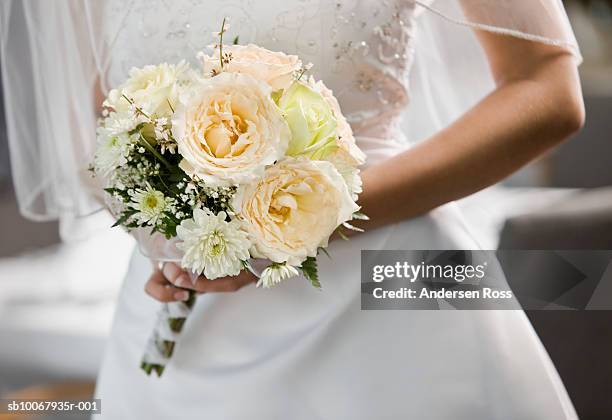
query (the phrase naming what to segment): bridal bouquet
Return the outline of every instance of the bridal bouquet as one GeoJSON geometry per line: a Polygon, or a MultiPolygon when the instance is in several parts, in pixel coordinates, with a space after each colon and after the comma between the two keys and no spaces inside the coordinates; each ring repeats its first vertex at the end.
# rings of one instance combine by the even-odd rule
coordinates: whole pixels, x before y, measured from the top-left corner
{"type": "MultiPolygon", "coordinates": [[[[176,261],[195,277],[202,275],[210,279],[238,275],[243,268],[255,272],[250,260],[264,259],[270,262],[259,275],[257,286],[268,288],[300,273],[316,287],[320,287],[315,256],[327,246],[330,235],[341,226],[351,229],[350,220],[362,217],[355,202],[362,189],[358,166],[364,162],[364,155],[357,147],[350,127],[331,91],[321,82],[305,76],[308,66],[303,66],[298,57],[268,50],[255,45],[223,45],[223,36],[227,29],[225,21],[210,54],[199,53],[200,69],[186,63],[150,65],[132,69],[127,80],[109,93],[97,132],[98,144],[92,168],[95,175],[104,179],[109,207],[118,219],[115,223],[135,232],[142,250],[162,248],[162,252],[151,252],[160,261],[176,261]]],[[[153,371],[161,375],[195,299],[193,293],[187,301],[165,304],[140,366],[149,374],[153,371]]]]}

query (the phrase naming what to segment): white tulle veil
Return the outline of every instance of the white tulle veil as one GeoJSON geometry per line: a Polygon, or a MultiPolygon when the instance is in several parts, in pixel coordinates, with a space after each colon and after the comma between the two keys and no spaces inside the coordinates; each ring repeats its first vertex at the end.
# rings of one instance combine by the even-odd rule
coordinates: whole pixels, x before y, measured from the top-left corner
{"type": "MultiPolygon", "coordinates": [[[[38,220],[60,219],[65,222],[91,214],[102,208],[93,188],[89,187],[87,169],[95,147],[95,127],[97,116],[98,88],[107,89],[105,67],[112,53],[112,45],[103,41],[102,32],[121,24],[121,20],[104,22],[105,1],[99,0],[3,0],[0,4],[0,19],[1,59],[8,133],[14,182],[21,212],[27,217],[38,220]]],[[[419,15],[414,67],[411,76],[411,104],[405,118],[408,139],[423,139],[445,126],[484,96],[494,87],[485,56],[472,30],[484,30],[558,46],[572,52],[579,64],[580,56],[577,44],[560,0],[425,0],[416,2],[419,15]]]]}
{"type": "Polygon", "coordinates": [[[446,126],[491,91],[495,86],[483,51],[473,30],[483,30],[556,46],[572,52],[578,66],[582,60],[579,48],[561,0],[427,0],[419,2],[421,15],[418,21],[416,56],[411,75],[411,104],[405,115],[404,127],[409,139],[424,139],[446,126]]]}

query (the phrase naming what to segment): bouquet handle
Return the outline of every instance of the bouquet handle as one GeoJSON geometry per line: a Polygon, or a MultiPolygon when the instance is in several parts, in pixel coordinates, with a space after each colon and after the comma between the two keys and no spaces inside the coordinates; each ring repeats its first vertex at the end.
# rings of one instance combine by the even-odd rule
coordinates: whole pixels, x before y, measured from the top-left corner
{"type": "Polygon", "coordinates": [[[161,377],[169,360],[172,357],[176,343],[185,323],[195,304],[198,295],[193,291],[189,291],[189,298],[185,301],[164,303],[157,315],[157,320],[151,336],[149,337],[141,363],[141,369],[148,375],[154,372],[161,377]]]}

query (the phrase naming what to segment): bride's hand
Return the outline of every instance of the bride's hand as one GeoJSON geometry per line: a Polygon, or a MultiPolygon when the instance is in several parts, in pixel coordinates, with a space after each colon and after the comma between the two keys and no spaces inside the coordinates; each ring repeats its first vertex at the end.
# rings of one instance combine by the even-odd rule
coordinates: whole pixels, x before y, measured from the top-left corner
{"type": "Polygon", "coordinates": [[[188,290],[192,290],[199,293],[234,292],[251,283],[255,282],[256,278],[251,272],[244,270],[237,276],[218,278],[214,280],[210,280],[201,275],[194,283],[190,278],[189,274],[173,263],[165,263],[162,270],[156,269],[150,277],[145,286],[145,291],[156,300],[163,302],[182,301],[188,299],[188,290]]]}

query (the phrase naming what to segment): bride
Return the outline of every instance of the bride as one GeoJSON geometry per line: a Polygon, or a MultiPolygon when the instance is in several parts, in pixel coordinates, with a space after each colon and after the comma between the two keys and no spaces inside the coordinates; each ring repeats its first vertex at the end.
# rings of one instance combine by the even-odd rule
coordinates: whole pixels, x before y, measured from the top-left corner
{"type": "Polygon", "coordinates": [[[584,113],[577,69],[581,57],[560,0],[435,0],[235,0],[225,1],[167,0],[20,2],[2,2],[3,59],[12,153],[22,212],[36,218],[61,217],[65,227],[74,217],[93,212],[98,206],[80,178],[93,151],[95,119],[102,96],[124,79],[131,67],[194,56],[209,43],[225,15],[230,19],[229,37],[294,54],[315,65],[311,71],[333,89],[368,160],[362,172],[363,190],[359,203],[371,219],[362,226],[367,232],[330,244],[331,259],[318,259],[323,292],[312,289],[304,279],[294,279],[270,290],[255,289],[253,275],[246,271],[235,277],[211,281],[201,277],[193,284],[179,267],[168,262],[161,270],[136,250],[120,295],[114,325],[98,380],[96,398],[102,398],[102,417],[111,419],[168,418],[249,419],[576,419],[576,414],[555,369],[522,311],[361,311],[360,306],[360,249],[475,249],[479,248],[454,201],[499,181],[571,135],[583,123],[584,113]],[[149,377],[137,368],[160,303],[184,299],[187,288],[202,294],[186,325],[174,355],[162,378],[149,377]]]}

